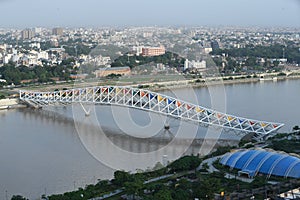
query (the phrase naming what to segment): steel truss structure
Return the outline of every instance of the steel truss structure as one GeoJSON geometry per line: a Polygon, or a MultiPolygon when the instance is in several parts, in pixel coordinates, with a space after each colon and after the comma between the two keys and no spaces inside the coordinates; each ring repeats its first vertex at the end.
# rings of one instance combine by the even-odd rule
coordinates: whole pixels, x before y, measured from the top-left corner
{"type": "Polygon", "coordinates": [[[21,91],[19,94],[20,100],[28,104],[36,107],[40,107],[52,105],[64,105],[72,103],[85,103],[105,105],[112,105],[123,106],[133,108],[165,115],[172,117],[197,123],[203,126],[213,126],[241,133],[245,135],[249,133],[254,133],[260,136],[265,136],[276,131],[285,124],[279,123],[269,122],[249,119],[227,114],[177,99],[166,95],[153,92],[147,90],[134,88],[125,86],[96,86],[94,87],[81,88],[51,92],[43,92],[21,91]]]}

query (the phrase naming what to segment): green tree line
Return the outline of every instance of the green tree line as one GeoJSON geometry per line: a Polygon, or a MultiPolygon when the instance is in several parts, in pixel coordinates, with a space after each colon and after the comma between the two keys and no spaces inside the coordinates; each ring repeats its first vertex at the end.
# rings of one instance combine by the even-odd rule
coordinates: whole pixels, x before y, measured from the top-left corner
{"type": "Polygon", "coordinates": [[[253,57],[272,58],[282,58],[283,56],[283,52],[284,50],[285,58],[287,58],[288,62],[292,63],[294,62],[300,64],[300,56],[299,47],[291,46],[286,47],[282,45],[273,45],[271,46],[254,46],[256,47],[249,46],[245,48],[241,48],[223,49],[214,49],[214,51],[210,54],[215,55],[229,54],[228,55],[228,56],[233,57],[253,57]]]}
{"type": "Polygon", "coordinates": [[[178,67],[183,65],[185,60],[178,55],[171,52],[167,52],[163,55],[150,57],[138,56],[137,55],[129,56],[127,54],[119,57],[116,59],[114,61],[111,65],[113,67],[128,66],[131,68],[133,68],[137,66],[146,64],[151,63],[161,63],[167,65],[168,65],[171,67],[178,67]]]}
{"type": "Polygon", "coordinates": [[[66,80],[70,79],[70,74],[75,73],[76,73],[76,69],[75,71],[68,63],[70,61],[65,61],[59,65],[55,66],[36,66],[31,68],[22,65],[17,67],[12,63],[7,64],[0,68],[0,72],[1,78],[6,80],[8,85],[9,84],[20,84],[22,80],[33,80],[34,83],[36,79],[39,82],[47,82],[52,80],[53,77],[58,78],[61,80],[66,80]]]}

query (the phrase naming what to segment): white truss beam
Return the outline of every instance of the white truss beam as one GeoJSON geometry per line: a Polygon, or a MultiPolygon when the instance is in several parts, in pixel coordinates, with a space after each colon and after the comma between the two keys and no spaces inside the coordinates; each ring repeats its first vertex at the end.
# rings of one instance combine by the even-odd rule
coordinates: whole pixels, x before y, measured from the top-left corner
{"type": "Polygon", "coordinates": [[[74,103],[86,103],[110,105],[116,105],[134,108],[174,117],[180,119],[197,123],[206,127],[211,125],[212,126],[224,128],[226,130],[232,130],[240,135],[245,135],[251,132],[263,136],[276,131],[285,125],[281,123],[269,122],[249,119],[223,113],[177,99],[158,93],[146,90],[122,86],[98,86],[94,87],[82,88],[75,89],[52,92],[42,92],[20,91],[20,99],[30,105],[40,106],[40,107],[60,104],[64,105],[74,103]]]}

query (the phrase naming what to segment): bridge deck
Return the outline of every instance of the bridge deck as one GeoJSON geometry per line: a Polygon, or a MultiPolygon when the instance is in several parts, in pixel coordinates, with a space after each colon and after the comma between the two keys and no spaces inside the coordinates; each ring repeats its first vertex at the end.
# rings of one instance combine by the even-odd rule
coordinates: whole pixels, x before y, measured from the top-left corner
{"type": "Polygon", "coordinates": [[[43,107],[44,106],[75,103],[86,103],[123,106],[162,114],[181,119],[198,123],[205,126],[214,126],[246,133],[255,133],[261,135],[266,135],[277,130],[285,124],[279,123],[262,121],[249,119],[227,114],[177,99],[169,96],[146,90],[128,87],[118,86],[97,86],[95,87],[81,88],[61,91],[49,92],[20,91],[20,100],[21,100],[29,104],[43,107]]]}

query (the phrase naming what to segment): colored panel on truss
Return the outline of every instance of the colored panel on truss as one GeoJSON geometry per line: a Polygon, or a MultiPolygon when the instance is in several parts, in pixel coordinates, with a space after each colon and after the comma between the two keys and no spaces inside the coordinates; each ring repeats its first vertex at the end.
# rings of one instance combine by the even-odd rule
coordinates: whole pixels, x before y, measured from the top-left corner
{"type": "Polygon", "coordinates": [[[196,107],[196,112],[204,112],[204,110],[198,107],[196,107]]]}
{"type": "Polygon", "coordinates": [[[219,119],[223,117],[223,115],[219,113],[217,113],[217,118],[219,118],[219,119]]]}
{"type": "Polygon", "coordinates": [[[149,96],[150,100],[152,100],[155,96],[154,95],[150,93],[149,96]]]}
{"type": "Polygon", "coordinates": [[[107,92],[108,88],[102,88],[101,91],[104,92],[102,93],[107,92]]]}
{"type": "Polygon", "coordinates": [[[124,89],[124,94],[128,94],[132,91],[130,89],[124,89]]]}
{"type": "Polygon", "coordinates": [[[164,98],[162,96],[158,95],[157,98],[158,101],[160,102],[164,100],[164,98]]]}
{"type": "Polygon", "coordinates": [[[170,104],[173,102],[171,99],[167,99],[167,103],[170,104]]]}
{"type": "Polygon", "coordinates": [[[265,123],[261,123],[262,128],[263,127],[266,127],[268,125],[265,123]]]}
{"type": "Polygon", "coordinates": [[[226,118],[230,121],[232,121],[234,118],[230,116],[229,116],[226,118]]]}
{"type": "Polygon", "coordinates": [[[120,88],[116,88],[116,93],[118,93],[122,90],[120,88]]]}
{"type": "Polygon", "coordinates": [[[143,91],[140,91],[141,98],[142,97],[143,97],[147,96],[147,93],[143,91]]]}
{"type": "Polygon", "coordinates": [[[238,119],[240,124],[241,124],[246,120],[241,119],[238,119]]]}
{"type": "Polygon", "coordinates": [[[191,106],[187,104],[186,103],[186,108],[189,110],[193,107],[191,106]]]}
{"type": "Polygon", "coordinates": [[[133,90],[133,96],[136,96],[134,95],[139,94],[139,91],[133,90]]]}

